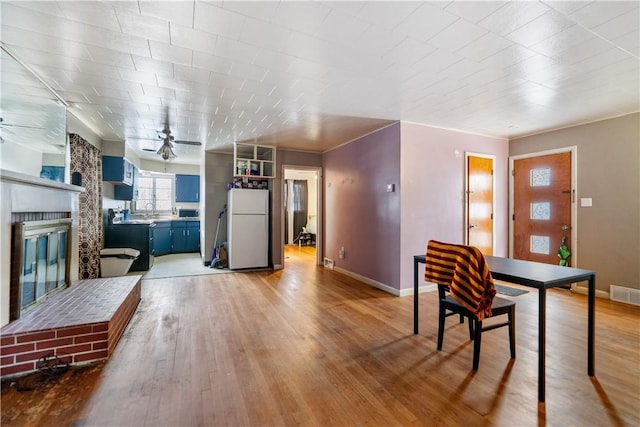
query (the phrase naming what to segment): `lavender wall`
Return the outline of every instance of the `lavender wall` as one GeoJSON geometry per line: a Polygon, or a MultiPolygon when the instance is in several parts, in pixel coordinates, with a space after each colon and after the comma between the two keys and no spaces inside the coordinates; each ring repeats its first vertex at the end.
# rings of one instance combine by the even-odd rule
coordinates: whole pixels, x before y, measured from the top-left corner
{"type": "Polygon", "coordinates": [[[494,254],[498,256],[507,256],[508,250],[508,140],[475,135],[407,123],[401,123],[401,183],[402,205],[400,266],[402,295],[412,293],[413,279],[413,255],[425,253],[428,240],[433,239],[456,243],[463,243],[464,235],[464,202],[465,152],[494,155],[494,195],[495,199],[494,222],[495,243],[494,254]]]}
{"type": "Polygon", "coordinates": [[[400,286],[400,125],[397,123],[326,153],[323,155],[325,208],[324,214],[325,234],[324,256],[334,259],[336,267],[340,268],[396,289],[400,286]],[[390,193],[386,192],[386,184],[394,184],[397,191],[390,193]],[[339,251],[341,247],[345,248],[346,256],[343,260],[339,258],[339,251]]]}

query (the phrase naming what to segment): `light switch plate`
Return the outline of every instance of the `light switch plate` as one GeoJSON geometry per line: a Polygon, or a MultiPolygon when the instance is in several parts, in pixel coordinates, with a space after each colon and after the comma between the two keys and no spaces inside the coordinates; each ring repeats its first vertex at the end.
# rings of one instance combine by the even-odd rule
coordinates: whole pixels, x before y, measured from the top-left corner
{"type": "Polygon", "coordinates": [[[582,198],[581,197],[580,202],[581,207],[592,207],[592,198],[582,198]]]}

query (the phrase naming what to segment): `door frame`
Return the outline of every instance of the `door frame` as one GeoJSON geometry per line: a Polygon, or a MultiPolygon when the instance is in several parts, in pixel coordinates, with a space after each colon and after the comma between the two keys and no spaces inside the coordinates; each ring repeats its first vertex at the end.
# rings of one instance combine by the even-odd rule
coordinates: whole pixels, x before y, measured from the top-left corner
{"type": "MultiPolygon", "coordinates": [[[[509,257],[513,257],[514,245],[514,235],[513,218],[515,206],[514,205],[514,184],[515,180],[514,173],[514,164],[516,160],[570,152],[571,154],[571,236],[570,246],[573,267],[578,265],[577,237],[578,233],[577,214],[577,146],[569,146],[560,148],[541,151],[518,155],[509,156],[509,247],[509,257]]],[[[572,290],[577,285],[572,284],[572,290]]]]}
{"type": "Polygon", "coordinates": [[[323,201],[322,168],[309,166],[285,165],[283,163],[281,171],[281,191],[283,195],[280,208],[281,212],[281,256],[283,268],[285,267],[285,258],[284,254],[285,240],[285,217],[286,213],[284,207],[284,202],[285,170],[314,171],[317,177],[316,184],[317,209],[316,240],[316,265],[323,265],[323,212],[324,208],[322,202],[323,201]]]}
{"type": "MultiPolygon", "coordinates": [[[[469,223],[468,212],[469,208],[468,203],[468,190],[469,192],[468,183],[468,179],[469,157],[476,157],[490,159],[492,160],[493,170],[495,171],[496,156],[492,154],[469,152],[465,152],[464,181],[464,192],[463,196],[464,200],[464,209],[463,236],[465,244],[469,244],[469,223]]],[[[496,213],[496,199],[495,195],[496,181],[495,172],[492,175],[492,213],[496,213]]],[[[492,229],[492,248],[495,249],[496,243],[495,222],[493,222],[492,229]]]]}

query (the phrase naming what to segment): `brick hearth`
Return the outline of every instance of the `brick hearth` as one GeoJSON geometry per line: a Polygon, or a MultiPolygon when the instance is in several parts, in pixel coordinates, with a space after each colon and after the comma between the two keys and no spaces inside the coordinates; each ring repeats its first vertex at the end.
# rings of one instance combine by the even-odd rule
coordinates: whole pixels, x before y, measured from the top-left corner
{"type": "Polygon", "coordinates": [[[47,299],[19,319],[3,327],[0,331],[0,377],[35,371],[38,360],[47,355],[55,354],[75,364],[103,360],[110,356],[130,319],[133,315],[141,297],[141,276],[126,276],[122,277],[82,280],[47,299]]]}

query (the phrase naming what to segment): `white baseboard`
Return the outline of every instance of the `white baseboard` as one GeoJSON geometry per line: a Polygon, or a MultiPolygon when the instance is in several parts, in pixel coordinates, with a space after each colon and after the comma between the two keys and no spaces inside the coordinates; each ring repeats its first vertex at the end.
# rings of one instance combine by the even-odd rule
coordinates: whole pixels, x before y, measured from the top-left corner
{"type": "MultiPolygon", "coordinates": [[[[579,286],[575,284],[571,286],[571,291],[579,294],[588,295],[588,288],[583,286],[579,286]]],[[[601,298],[610,299],[610,293],[608,292],[596,289],[596,295],[594,295],[598,298],[601,298]]]]}
{"type": "MultiPolygon", "coordinates": [[[[419,293],[430,292],[437,291],[437,285],[432,283],[431,283],[423,285],[419,285],[418,292],[419,293]]],[[[414,291],[413,287],[409,288],[405,288],[401,290],[400,296],[410,296],[414,295],[414,291]]]]}
{"type": "MultiPolygon", "coordinates": [[[[339,267],[334,266],[334,270],[348,276],[358,280],[371,286],[384,291],[395,296],[403,297],[406,296],[413,295],[414,291],[413,287],[399,290],[390,286],[372,279],[339,267]]],[[[433,291],[437,290],[437,286],[433,284],[421,285],[418,291],[420,293],[433,291]]]]}
{"type": "Polygon", "coordinates": [[[385,284],[364,276],[358,274],[342,268],[334,266],[334,270],[338,272],[358,280],[367,284],[371,286],[382,290],[395,296],[400,296],[399,290],[385,284]]]}

